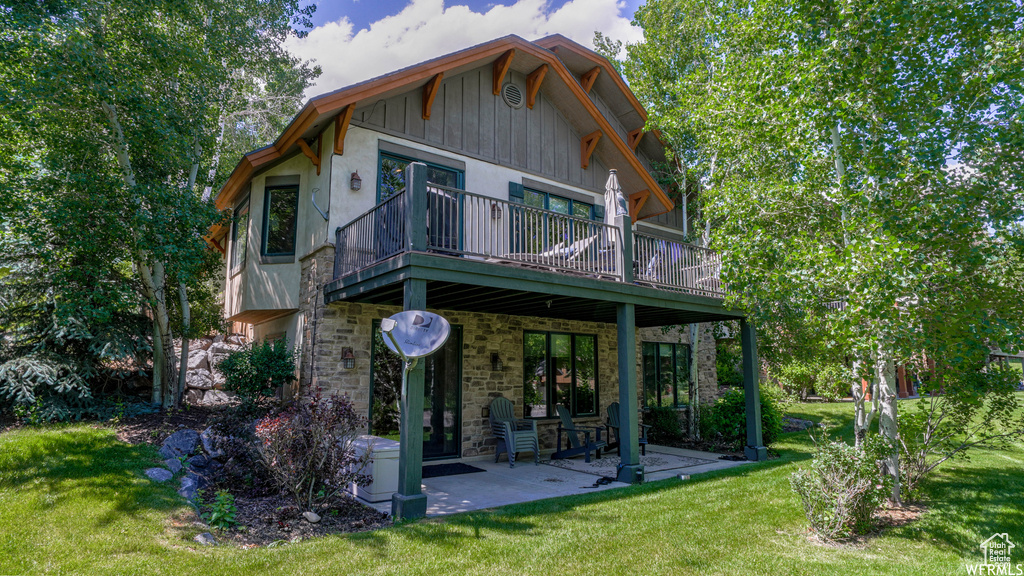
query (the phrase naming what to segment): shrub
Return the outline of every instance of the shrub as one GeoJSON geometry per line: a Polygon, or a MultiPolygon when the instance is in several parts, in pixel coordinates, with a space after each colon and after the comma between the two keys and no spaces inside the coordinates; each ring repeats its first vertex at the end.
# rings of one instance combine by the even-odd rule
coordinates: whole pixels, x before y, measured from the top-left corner
{"type": "Polygon", "coordinates": [[[209,526],[219,529],[229,529],[237,525],[235,518],[237,511],[234,496],[226,490],[221,490],[216,493],[214,501],[210,506],[210,510],[200,515],[209,526]]]}
{"type": "Polygon", "coordinates": [[[721,340],[716,343],[716,364],[717,382],[719,386],[738,387],[743,387],[743,375],[739,367],[741,360],[739,353],[735,351],[736,343],[726,340],[721,340]]]}
{"type": "MultiPolygon", "coordinates": [[[[702,413],[700,423],[702,437],[709,439],[717,438],[738,447],[744,445],[746,438],[746,408],[744,390],[734,389],[726,393],[702,413]]],[[[763,442],[767,446],[771,445],[782,432],[782,414],[777,402],[769,390],[762,390],[760,397],[763,442]]]]}
{"type": "Polygon", "coordinates": [[[853,376],[849,368],[838,362],[831,362],[813,361],[807,362],[794,360],[783,365],[776,370],[774,375],[778,378],[780,385],[787,393],[797,396],[803,401],[812,390],[825,401],[836,401],[849,395],[853,376]]]}
{"type": "Polygon", "coordinates": [[[921,385],[922,400],[898,412],[901,487],[911,500],[919,498],[923,479],[945,461],[957,458],[966,459],[970,449],[978,447],[1003,447],[1015,440],[1024,439],[1024,414],[1021,410],[1020,395],[1014,393],[1020,377],[1019,373],[1007,367],[992,365],[985,370],[947,371],[942,379],[941,395],[935,382],[926,382],[921,385]]]}
{"type": "Polygon", "coordinates": [[[864,533],[870,529],[872,515],[890,495],[892,486],[892,477],[882,472],[881,462],[886,456],[889,450],[879,436],[873,436],[867,440],[863,449],[859,449],[840,440],[830,440],[826,433],[816,440],[816,452],[809,469],[801,468],[790,477],[791,486],[800,499],[813,531],[824,540],[833,541],[864,533]]]}
{"type": "Polygon", "coordinates": [[[224,389],[238,394],[245,403],[256,404],[267,403],[273,399],[278,388],[286,385],[295,380],[295,365],[293,355],[285,340],[281,339],[271,344],[265,341],[258,344],[252,344],[229,354],[215,366],[225,377],[224,389]]]}
{"type": "Polygon", "coordinates": [[[646,409],[644,415],[645,424],[653,426],[649,431],[649,441],[654,443],[669,444],[676,442],[682,439],[683,434],[677,410],[671,407],[663,407],[653,406],[646,409]]]}
{"type": "Polygon", "coordinates": [[[359,416],[347,396],[332,395],[325,398],[317,390],[312,397],[277,415],[264,418],[256,425],[257,448],[262,462],[279,488],[292,496],[301,509],[314,510],[331,504],[342,497],[351,483],[366,485],[370,479],[362,472],[370,456],[369,451],[360,457],[355,454],[353,442],[365,424],[365,419],[359,416]]]}

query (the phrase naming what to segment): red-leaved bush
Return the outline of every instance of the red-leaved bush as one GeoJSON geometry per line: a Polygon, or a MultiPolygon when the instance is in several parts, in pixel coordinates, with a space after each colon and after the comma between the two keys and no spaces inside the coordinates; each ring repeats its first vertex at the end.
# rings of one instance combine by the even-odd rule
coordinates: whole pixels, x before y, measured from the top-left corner
{"type": "Polygon", "coordinates": [[[365,426],[365,419],[358,415],[347,395],[341,396],[334,394],[324,398],[318,389],[310,398],[297,402],[294,406],[279,414],[265,417],[256,425],[257,449],[261,460],[280,489],[290,494],[301,508],[314,511],[328,506],[345,496],[351,483],[366,485],[371,480],[363,471],[370,457],[369,451],[357,456],[352,443],[365,426]]]}

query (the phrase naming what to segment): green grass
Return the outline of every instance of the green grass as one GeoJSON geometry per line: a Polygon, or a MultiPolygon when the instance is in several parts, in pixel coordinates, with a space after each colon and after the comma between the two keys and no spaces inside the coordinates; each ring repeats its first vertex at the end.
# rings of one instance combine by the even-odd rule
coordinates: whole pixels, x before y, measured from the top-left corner
{"type": "MultiPolygon", "coordinates": [[[[964,574],[964,562],[980,562],[978,543],[996,532],[1009,532],[1011,540],[1024,541],[1024,472],[1024,444],[1005,451],[978,451],[971,460],[944,466],[928,488],[928,512],[917,522],[890,530],[859,545],[829,548],[808,541],[803,513],[788,485],[788,475],[810,455],[811,444],[805,433],[786,434],[776,446],[783,457],[769,462],[697,476],[686,482],[671,480],[586,495],[554,499],[402,525],[370,533],[329,537],[276,547],[246,550],[227,546],[203,549],[190,540],[201,528],[174,521],[187,509],[170,486],[153,485],[141,473],[156,460],[155,449],[118,443],[110,429],[85,424],[16,430],[0,435],[0,574],[45,573],[102,574],[461,574],[857,574],[964,574]]],[[[830,419],[849,436],[852,407],[848,404],[796,406],[790,413],[813,420],[830,419]]],[[[1013,561],[1024,562],[1024,552],[1018,547],[1013,561]]]]}

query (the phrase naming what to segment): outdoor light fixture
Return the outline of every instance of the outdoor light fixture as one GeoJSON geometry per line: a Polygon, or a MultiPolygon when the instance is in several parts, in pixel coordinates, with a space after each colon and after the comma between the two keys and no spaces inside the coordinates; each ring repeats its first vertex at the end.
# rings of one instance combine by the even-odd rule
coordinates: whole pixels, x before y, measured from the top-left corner
{"type": "Polygon", "coordinates": [[[502,215],[502,209],[498,203],[492,203],[491,208],[491,215],[492,219],[496,220],[501,219],[502,215]]]}
{"type": "Polygon", "coordinates": [[[361,189],[361,185],[362,181],[361,177],[358,175],[358,171],[354,171],[356,172],[352,172],[350,180],[350,189],[353,191],[357,191],[361,189]]]}
{"type": "Polygon", "coordinates": [[[342,349],[342,355],[341,360],[343,369],[353,369],[355,366],[355,360],[353,350],[351,347],[346,347],[342,349]]]}
{"type": "Polygon", "coordinates": [[[503,371],[503,364],[497,352],[492,352],[491,357],[492,371],[503,371]]]}

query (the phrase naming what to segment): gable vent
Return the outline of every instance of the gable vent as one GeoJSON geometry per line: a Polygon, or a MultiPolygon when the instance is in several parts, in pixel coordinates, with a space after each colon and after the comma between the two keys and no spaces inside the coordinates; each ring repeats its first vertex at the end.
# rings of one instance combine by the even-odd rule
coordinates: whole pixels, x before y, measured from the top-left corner
{"type": "Polygon", "coordinates": [[[525,99],[521,90],[519,87],[511,83],[506,83],[502,86],[501,93],[501,97],[508,106],[514,109],[518,109],[523,107],[525,99]]]}

